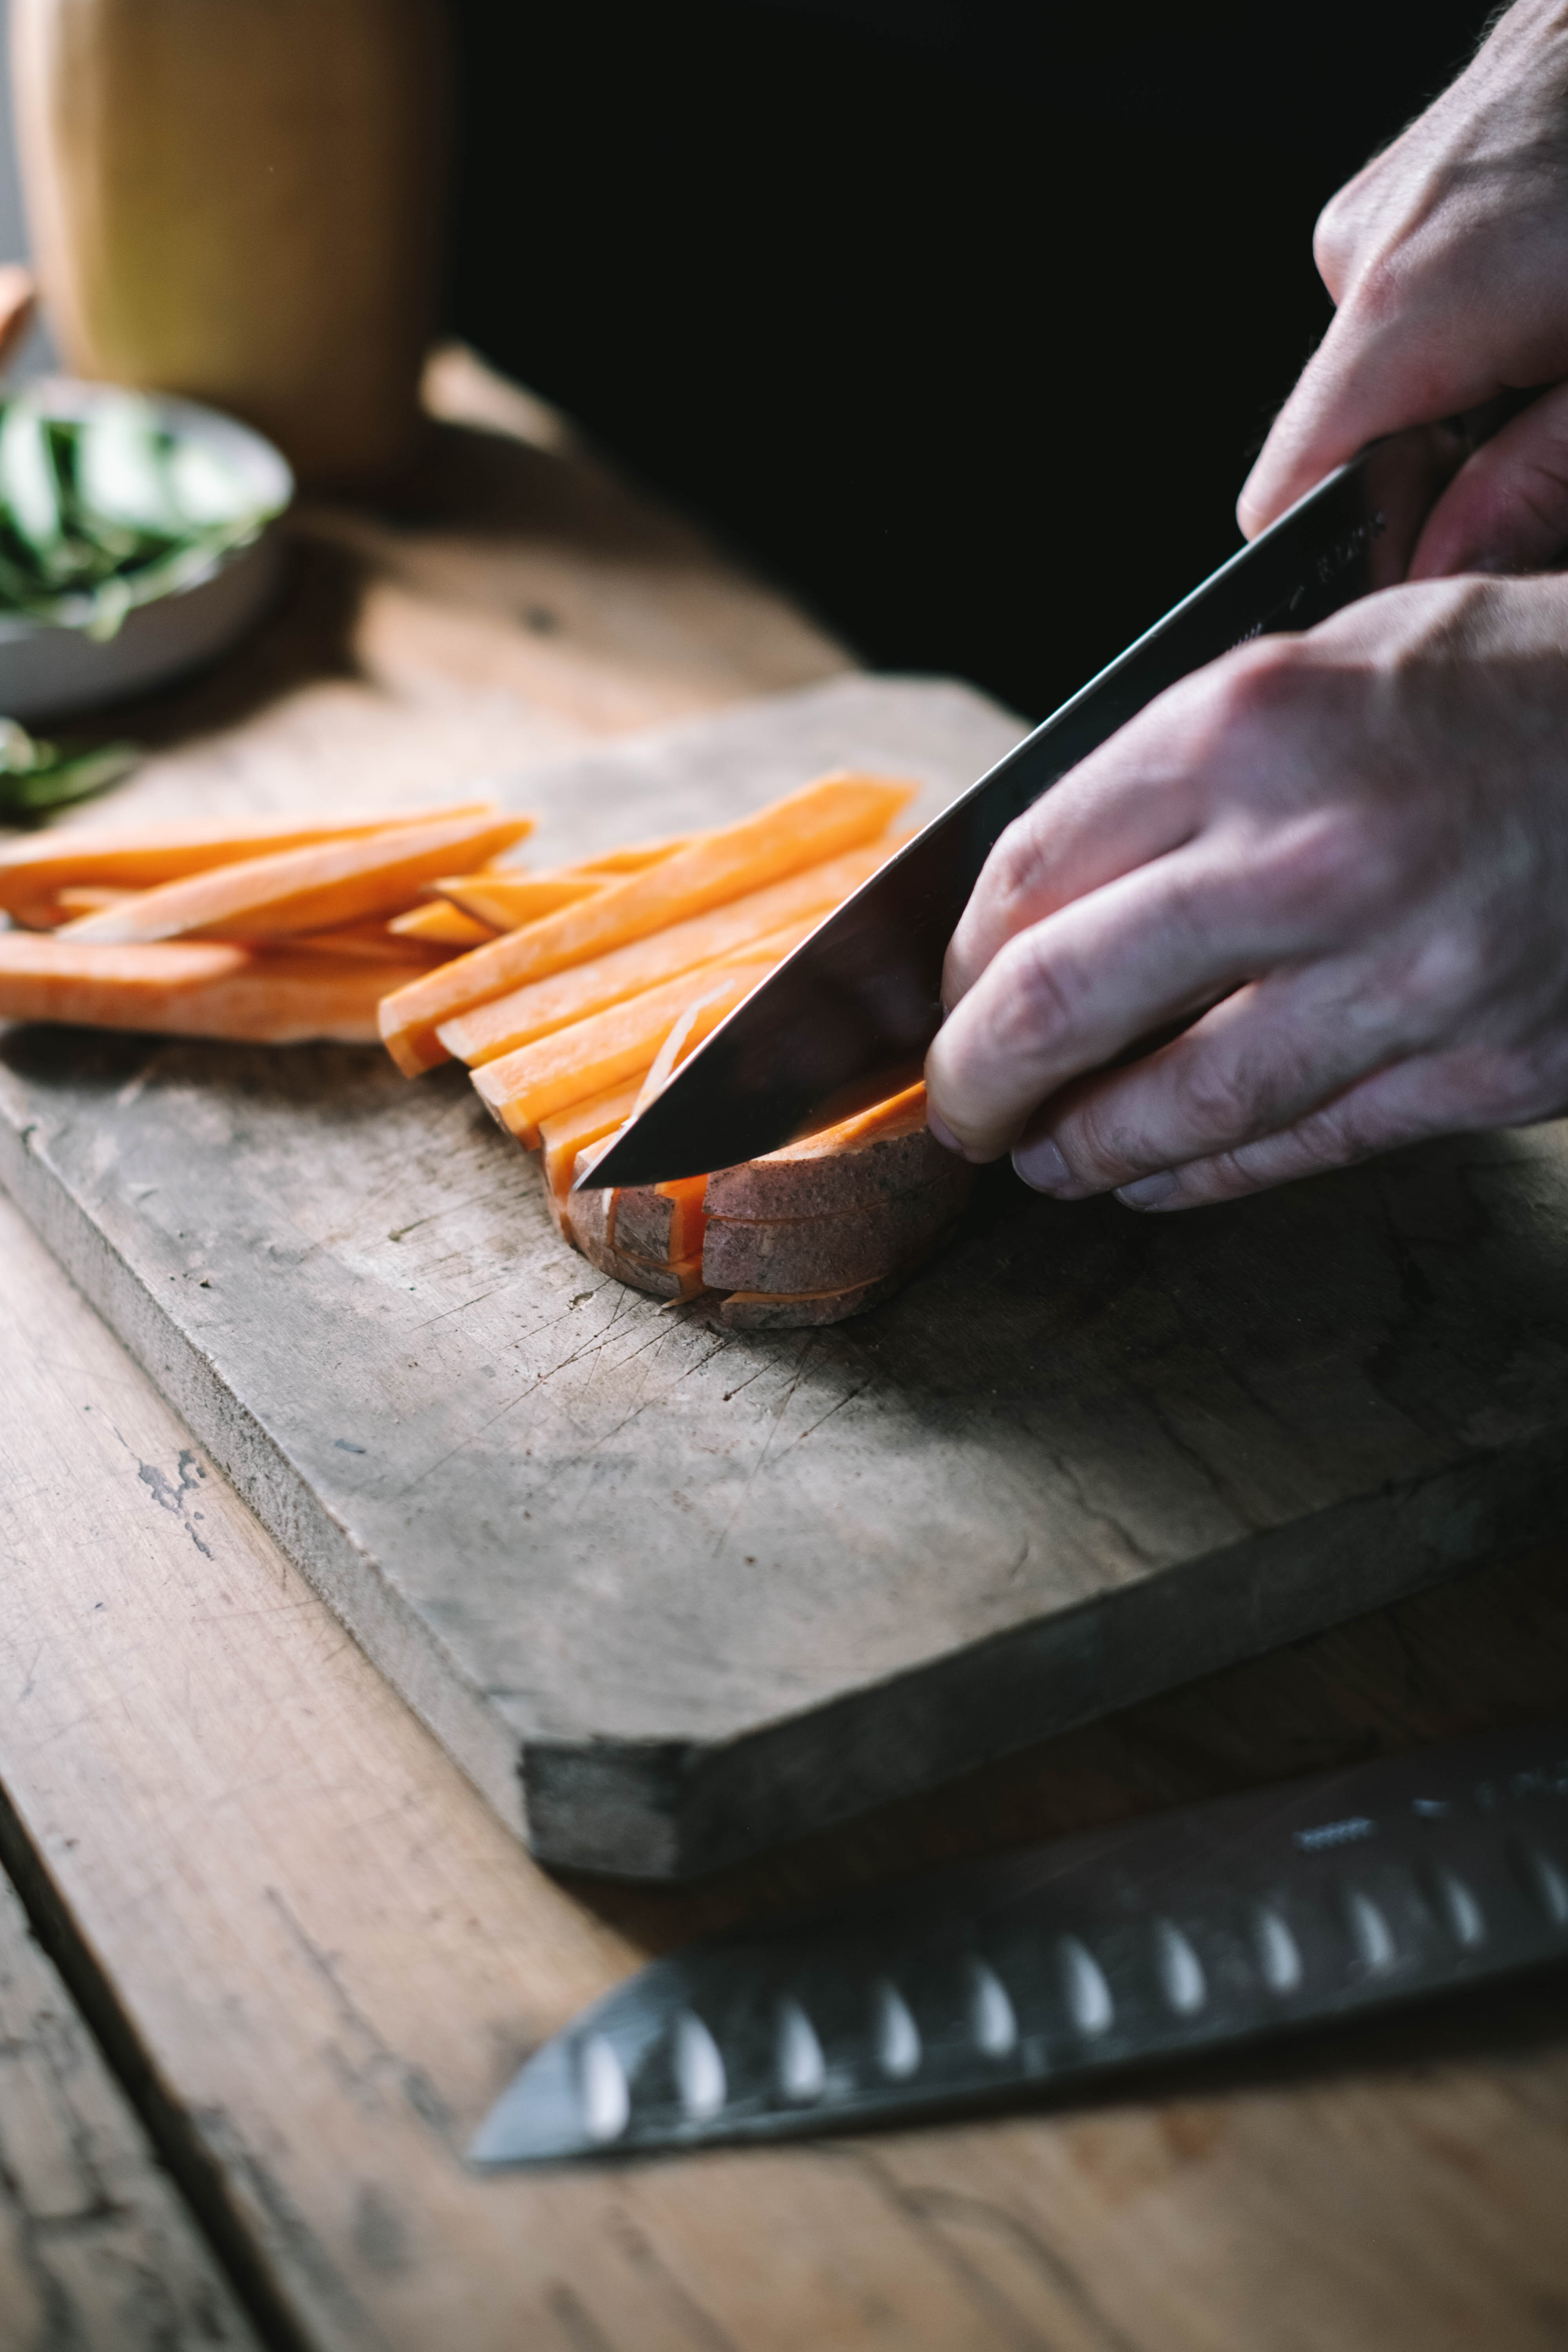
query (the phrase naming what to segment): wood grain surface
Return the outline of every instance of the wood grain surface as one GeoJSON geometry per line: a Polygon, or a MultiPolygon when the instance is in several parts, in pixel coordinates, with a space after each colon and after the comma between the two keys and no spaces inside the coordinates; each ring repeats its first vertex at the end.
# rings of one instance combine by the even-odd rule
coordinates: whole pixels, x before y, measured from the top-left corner
{"type": "MultiPolygon", "coordinates": [[[[716,1331],[700,1303],[670,1308],[584,1264],[555,1234],[536,1175],[453,1065],[410,1084],[374,1048],[254,1049],[16,1027],[0,1045],[0,1179],[359,1640],[508,1822],[550,1863],[676,1878],[797,1835],[1426,1583],[1499,1547],[1542,1538],[1568,1507],[1568,1123],[1436,1143],[1199,1216],[1138,1220],[1110,1199],[1064,1207],[990,1170],[947,1246],[893,1299],[826,1331],[716,1331]]],[[[955,685],[848,677],[532,767],[509,782],[546,862],[719,821],[837,765],[912,775],[938,808],[1014,740],[1017,721],[955,685]]]]}
{"type": "MultiPolygon", "coordinates": [[[[551,1879],[532,1864],[322,1605],[9,1205],[0,1206],[0,1852],[193,2210],[240,2284],[261,2340],[294,2352],[446,2346],[460,2352],[1560,2352],[1568,2340],[1568,1984],[1561,1974],[1222,2066],[1131,2079],[1096,2096],[988,2122],[795,2149],[539,2178],[476,2179],[459,2160],[466,2136],[524,2052],[651,1950],[900,1871],[1568,1706],[1568,1559],[1561,1546],[1463,1575],[1415,1600],[1222,1674],[680,1894],[551,1879]]],[[[330,544],[247,660],[138,715],[160,755],[133,790],[148,807],[276,805],[298,782],[370,803],[384,786],[427,793],[433,757],[464,772],[582,740],[584,709],[633,709],[617,651],[570,672],[605,678],[604,701],[552,702],[554,678],[490,692],[486,664],[531,658],[536,633],[497,590],[493,632],[471,634],[426,589],[399,613],[402,669],[375,679],[356,650],[374,565],[330,544]]],[[[98,2352],[84,2320],[0,2267],[3,2352],[98,2352]]],[[[496,429],[531,435],[528,468],[566,442],[510,388],[471,374],[467,394],[496,429]]],[[[11,2103],[0,2114],[8,2197],[18,2200],[11,2103]]],[[[571,578],[572,512],[563,488],[554,549],[571,578]]],[[[19,2035],[5,1993],[3,2068],[19,2035]]]]}
{"type": "Polygon", "coordinates": [[[804,2345],[894,2352],[1076,2351],[1547,2352],[1568,2324],[1568,2255],[1558,2219],[1568,2179],[1568,1984],[1562,1976],[1283,2053],[1115,2087],[1059,2112],[802,2148],[534,2177],[474,2178],[460,2162],[465,2139],[523,2053],[654,1948],[927,1860],[1559,1704],[1568,1693],[1568,1616],[1559,1556],[1490,1572],[1038,1751],[1007,1769],[682,1896],[553,1883],[528,1859],[306,1586],[8,1206],[0,1206],[5,1282],[0,1310],[0,1544],[11,1568],[0,1653],[0,1773],[18,1840],[50,1889],[72,1983],[133,2080],[152,2084],[163,2147],[215,2233],[255,2251],[269,2336],[296,2345],[555,2352],[795,2352],[804,2345]]]}
{"type": "Polygon", "coordinates": [[[257,2339],[226,2278],[48,1958],[40,1951],[12,1887],[0,1877],[0,2343],[16,2352],[255,2352],[257,2339]]]}

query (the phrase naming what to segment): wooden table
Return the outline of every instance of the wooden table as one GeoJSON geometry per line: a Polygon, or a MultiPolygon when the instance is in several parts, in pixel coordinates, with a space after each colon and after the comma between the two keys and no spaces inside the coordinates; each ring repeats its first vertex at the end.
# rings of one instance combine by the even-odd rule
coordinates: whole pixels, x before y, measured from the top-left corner
{"type": "MultiPolygon", "coordinates": [[[[1568,1983],[1561,1973],[1258,2055],[1142,2078],[999,2121],[577,2174],[477,2178],[459,2160],[468,2133],[523,2053],[653,1949],[906,1869],[1568,1705],[1568,1549],[1485,1567],[1423,1597],[1068,1737],[923,1799],[680,1894],[553,1881],[531,1864],[359,1653],[8,1205],[0,1199],[0,1853],[23,1905],[0,1887],[0,2352],[266,2345],[477,2352],[1542,2352],[1568,2345],[1568,1983]]],[[[239,661],[130,716],[155,754],[121,804],[153,811],[428,797],[560,748],[834,673],[848,657],[798,614],[577,450],[558,419],[456,352],[432,368],[429,403],[444,421],[424,474],[384,515],[317,508],[300,518],[300,562],[286,605],[239,661]]]]}

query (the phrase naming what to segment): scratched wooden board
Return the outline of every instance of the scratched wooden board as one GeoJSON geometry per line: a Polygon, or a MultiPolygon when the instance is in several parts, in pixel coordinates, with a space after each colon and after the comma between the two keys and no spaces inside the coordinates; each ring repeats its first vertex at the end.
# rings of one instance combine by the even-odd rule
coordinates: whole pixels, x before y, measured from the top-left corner
{"type": "Polygon", "coordinates": [[[194,2221],[157,2161],[136,2116],[53,1967],[37,1947],[9,1880],[0,1874],[0,2342],[16,2352],[258,2352],[256,2338],[194,2221]]]}
{"type": "MultiPolygon", "coordinates": [[[[1551,1530],[1568,1494],[1568,1157],[1561,1127],[1438,1146],[1218,1213],[1167,1221],[1037,1201],[1004,1172],[985,1185],[954,1246],[894,1302],[827,1332],[727,1336],[600,1278],[555,1239],[530,1167],[488,1121],[458,1069],[408,1086],[374,1052],[252,1051],[15,1028],[0,1048],[0,1171],[41,1231],[369,1652],[501,1813],[551,1862],[653,1877],[683,1874],[797,1833],[1431,1581],[1468,1559],[1551,1530]]],[[[962,688],[850,678],[527,772],[512,796],[539,811],[544,856],[717,818],[843,761],[919,775],[935,806],[1013,740],[1016,723],[962,688]]]]}

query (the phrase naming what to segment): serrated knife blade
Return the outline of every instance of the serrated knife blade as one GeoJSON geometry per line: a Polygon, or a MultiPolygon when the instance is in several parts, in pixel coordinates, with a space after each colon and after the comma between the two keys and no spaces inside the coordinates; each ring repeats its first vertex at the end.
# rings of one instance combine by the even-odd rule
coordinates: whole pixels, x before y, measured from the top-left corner
{"type": "Polygon", "coordinates": [[[721,1937],[656,1961],[588,2010],[529,2060],[487,2116],[468,2153],[479,2166],[554,2162],[808,2135],[1004,2101],[1142,2062],[1182,2058],[1433,1994],[1568,1956],[1568,1717],[1208,1802],[1005,1855],[947,1867],[763,1932],[721,1937]]]}
{"type": "Polygon", "coordinates": [[[852,1114],[914,1082],[941,1019],[940,985],[944,950],[990,850],[1013,819],[1169,686],[1255,635],[1307,628],[1373,589],[1403,580],[1421,524],[1442,487],[1503,412],[1501,404],[1469,419],[1406,430],[1378,442],[1333,474],[1174,607],[910,842],[825,922],[721,1024],[579,1181],[583,1189],[644,1185],[737,1165],[852,1114]]]}

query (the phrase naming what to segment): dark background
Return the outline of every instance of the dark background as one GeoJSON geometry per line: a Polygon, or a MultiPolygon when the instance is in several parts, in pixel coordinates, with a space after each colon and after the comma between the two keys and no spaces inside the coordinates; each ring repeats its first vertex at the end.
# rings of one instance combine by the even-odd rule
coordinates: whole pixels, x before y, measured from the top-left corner
{"type": "Polygon", "coordinates": [[[1476,0],[1311,0],[1295,10],[1213,0],[1186,8],[983,0],[570,0],[549,10],[460,0],[461,104],[450,322],[494,361],[568,410],[629,467],[718,529],[878,666],[962,673],[1039,717],[1239,543],[1231,510],[1248,460],[1330,313],[1310,261],[1310,228],[1323,200],[1466,61],[1487,17],[1476,0]]]}

